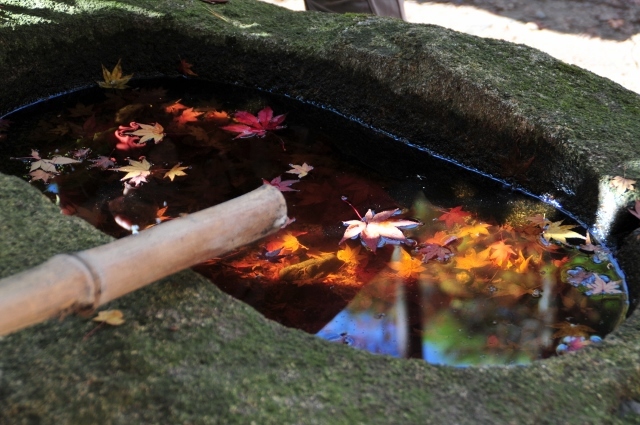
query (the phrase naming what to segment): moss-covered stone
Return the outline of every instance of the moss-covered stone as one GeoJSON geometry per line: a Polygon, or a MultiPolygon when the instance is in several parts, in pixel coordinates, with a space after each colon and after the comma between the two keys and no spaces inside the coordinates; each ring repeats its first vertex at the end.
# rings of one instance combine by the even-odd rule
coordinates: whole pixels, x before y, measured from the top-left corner
{"type": "MultiPolygon", "coordinates": [[[[597,222],[603,181],[613,175],[639,176],[640,98],[618,85],[526,47],[468,36],[433,26],[412,25],[386,18],[294,12],[249,0],[235,0],[213,9],[222,19],[197,0],[0,0],[0,114],[53,94],[92,84],[100,77],[100,63],[112,67],[120,57],[125,71],[139,76],[174,75],[178,55],[193,61],[201,77],[257,87],[324,105],[442,155],[503,178],[515,178],[503,164],[536,156],[526,175],[526,188],[535,193],[553,195],[590,225],[597,222]]],[[[528,366],[458,369],[372,355],[329,343],[268,321],[247,306],[228,297],[198,275],[187,270],[110,304],[124,311],[127,322],[120,327],[106,328],[83,340],[96,323],[75,316],[39,325],[0,339],[0,424],[260,423],[470,423],[620,423],[636,421],[630,403],[640,399],[640,317],[636,313],[602,344],[577,353],[528,366]]],[[[56,253],[81,250],[111,240],[78,219],[61,215],[42,195],[17,178],[0,175],[0,276],[7,276],[40,263],[56,253]]],[[[630,284],[640,288],[639,245],[632,234],[619,254],[630,284]]],[[[621,208],[630,195],[616,200],[621,208]]]]}

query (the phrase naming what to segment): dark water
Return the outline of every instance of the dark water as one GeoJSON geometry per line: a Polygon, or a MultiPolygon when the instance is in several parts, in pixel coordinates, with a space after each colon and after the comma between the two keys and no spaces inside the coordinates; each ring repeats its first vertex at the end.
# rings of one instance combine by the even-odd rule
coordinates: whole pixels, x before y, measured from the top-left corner
{"type": "MultiPolygon", "coordinates": [[[[131,90],[86,89],[20,111],[0,121],[2,172],[23,176],[59,205],[64,214],[79,216],[113,236],[121,237],[239,196],[263,184],[275,184],[283,191],[293,223],[271,237],[195,267],[223,290],[249,304],[269,318],[335,342],[390,355],[423,358],[430,362],[457,365],[492,364],[523,364],[594,343],[618,326],[628,308],[626,285],[614,260],[604,247],[585,241],[586,232],[548,205],[505,188],[503,184],[456,167],[322,109],[288,99],[235,87],[185,79],[139,81],[131,90]]],[[[526,166],[519,177],[526,180],[526,166]]]]}

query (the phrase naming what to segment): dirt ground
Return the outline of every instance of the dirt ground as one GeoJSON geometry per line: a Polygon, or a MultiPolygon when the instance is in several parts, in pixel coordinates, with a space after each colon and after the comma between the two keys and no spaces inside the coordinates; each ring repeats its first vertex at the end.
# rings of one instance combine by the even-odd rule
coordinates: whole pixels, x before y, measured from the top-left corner
{"type": "MultiPolygon", "coordinates": [[[[502,39],[531,46],[540,49],[561,60],[581,67],[608,78],[640,94],[640,0],[417,0],[406,0],[404,5],[408,22],[435,24],[477,36],[502,39]]],[[[293,10],[304,10],[304,0],[263,0],[293,10]]]]}

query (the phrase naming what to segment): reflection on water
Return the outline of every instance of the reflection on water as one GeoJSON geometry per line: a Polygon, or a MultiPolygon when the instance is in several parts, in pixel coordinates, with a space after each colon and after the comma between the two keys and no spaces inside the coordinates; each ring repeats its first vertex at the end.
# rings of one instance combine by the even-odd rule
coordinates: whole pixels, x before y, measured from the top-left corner
{"type": "Polygon", "coordinates": [[[578,246],[570,245],[566,238],[584,239],[569,226],[550,222],[542,217],[528,217],[523,226],[492,225],[469,219],[461,208],[452,215],[442,214],[434,221],[433,208],[419,195],[411,211],[426,224],[421,229],[409,232],[411,237],[422,242],[411,248],[412,255],[407,254],[407,248],[399,245],[387,249],[392,251],[387,269],[377,274],[334,319],[327,324],[317,335],[327,340],[346,344],[372,352],[402,357],[421,357],[430,363],[460,366],[483,365],[521,365],[556,354],[563,354],[599,341],[622,321],[628,305],[623,281],[612,258],[604,248],[597,247],[588,240],[578,246]],[[423,253],[423,262],[417,265],[412,262],[416,253],[423,253]]]}

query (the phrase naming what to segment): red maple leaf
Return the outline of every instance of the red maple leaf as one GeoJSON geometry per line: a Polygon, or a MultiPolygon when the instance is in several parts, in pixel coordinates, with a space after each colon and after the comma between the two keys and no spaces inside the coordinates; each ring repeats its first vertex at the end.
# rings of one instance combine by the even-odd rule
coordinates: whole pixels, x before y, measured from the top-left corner
{"type": "Polygon", "coordinates": [[[291,191],[298,191],[298,190],[288,187],[295,183],[299,182],[299,180],[281,180],[281,176],[279,176],[269,181],[262,179],[263,183],[267,185],[271,185],[275,187],[282,192],[291,191]]]}
{"type": "Polygon", "coordinates": [[[437,244],[427,244],[417,249],[416,253],[422,254],[422,262],[426,263],[430,260],[435,258],[438,261],[442,262],[446,261],[453,255],[452,251],[448,248],[437,244]]]}
{"type": "Polygon", "coordinates": [[[258,112],[257,117],[245,111],[239,111],[234,114],[234,119],[237,123],[221,127],[222,129],[234,133],[238,133],[234,139],[240,138],[259,137],[264,137],[267,131],[271,131],[284,128],[285,126],[280,125],[286,117],[286,114],[279,115],[274,117],[271,107],[266,107],[258,112]]]}
{"type": "Polygon", "coordinates": [[[457,207],[453,208],[439,217],[438,219],[445,222],[446,227],[451,227],[455,224],[459,224],[461,225],[465,224],[465,219],[471,216],[471,214],[467,212],[462,211],[462,206],[457,207]]]}

